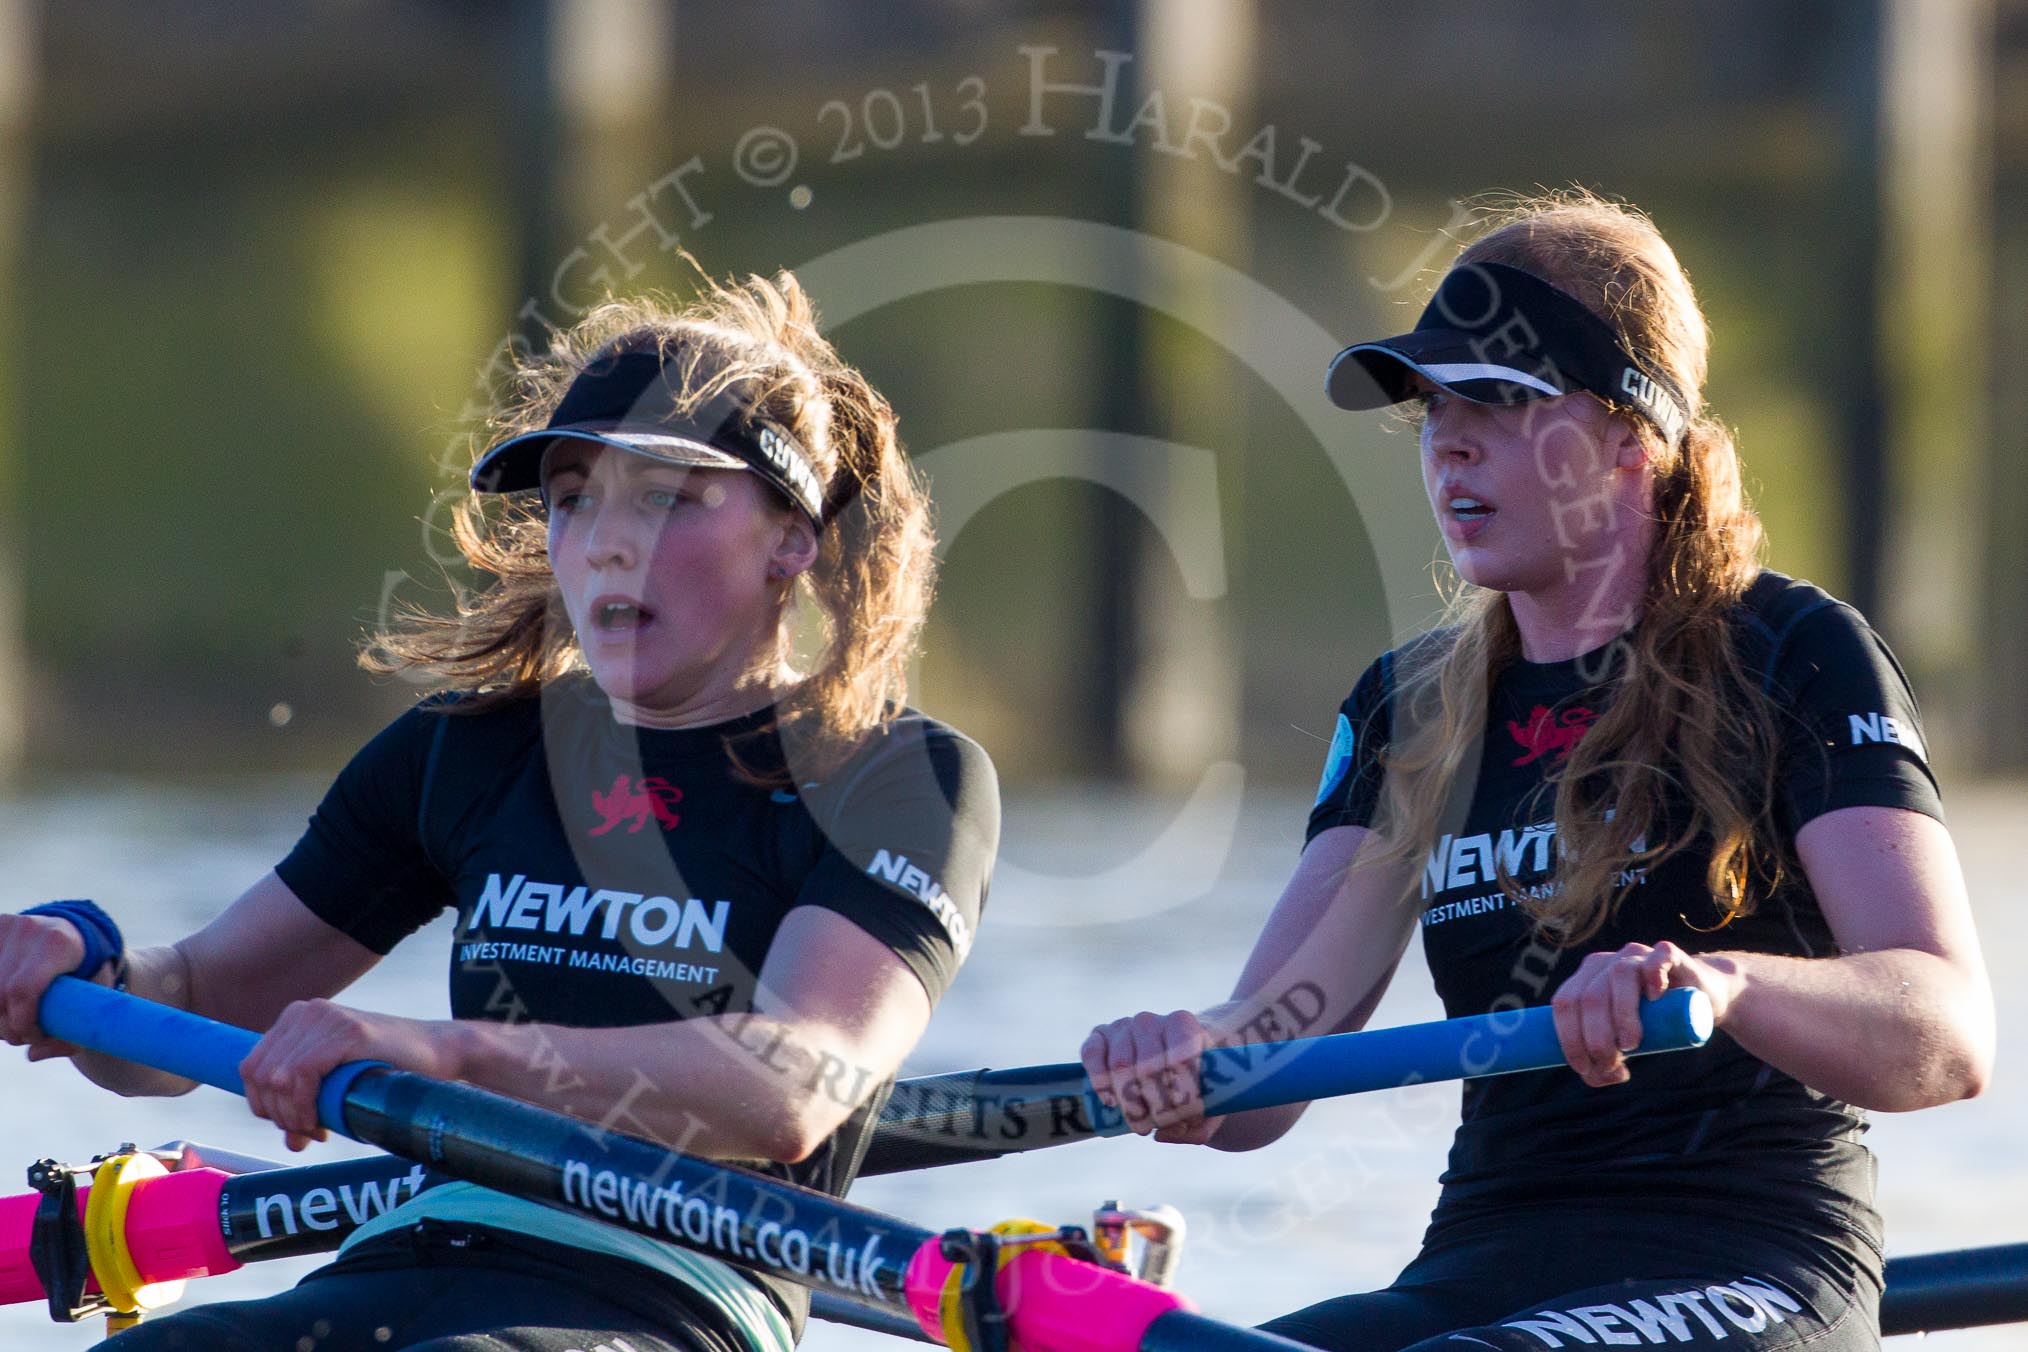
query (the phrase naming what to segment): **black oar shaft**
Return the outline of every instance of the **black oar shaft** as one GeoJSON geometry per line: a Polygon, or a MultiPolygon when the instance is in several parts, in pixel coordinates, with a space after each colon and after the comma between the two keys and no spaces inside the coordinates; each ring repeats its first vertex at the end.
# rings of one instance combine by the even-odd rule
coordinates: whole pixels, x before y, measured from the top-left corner
{"type": "Polygon", "coordinates": [[[818,1291],[811,1294],[810,1314],[813,1318],[879,1333],[905,1340],[935,1345],[915,1320],[886,1309],[852,1302],[826,1292],[818,1291]]]}
{"type": "Polygon", "coordinates": [[[1882,1333],[1894,1335],[2028,1321],[2028,1243],[1896,1258],[1886,1265],[1887,1290],[1881,1306],[1882,1333]]]}
{"type": "Polygon", "coordinates": [[[355,1138],[482,1186],[551,1203],[651,1238],[671,1242],[820,1289],[830,1287],[852,1298],[906,1311],[905,1266],[916,1249],[935,1237],[932,1232],[746,1169],[690,1156],[470,1086],[397,1071],[378,1071],[359,1076],[345,1098],[345,1126],[355,1138]]]}
{"type": "Polygon", "coordinates": [[[242,1263],[329,1252],[360,1226],[407,1202],[426,1188],[446,1180],[412,1161],[380,1155],[331,1163],[242,1174],[227,1181],[219,1191],[218,1224],[226,1251],[242,1263]]]}
{"type": "MultiPolygon", "coordinates": [[[[1540,1006],[1412,1025],[1207,1050],[1198,1066],[1205,1113],[1213,1116],[1415,1084],[1566,1067],[1552,1009],[1540,1006]]],[[[861,1172],[868,1175],[940,1166],[1126,1132],[1123,1113],[1096,1100],[1080,1064],[1065,1063],[1006,1070],[981,1070],[903,1081],[895,1087],[861,1172]]],[[[1711,1008],[1703,991],[1677,988],[1641,1005],[1642,1039],[1635,1055],[1700,1047],[1712,1033],[1711,1008]]]]}

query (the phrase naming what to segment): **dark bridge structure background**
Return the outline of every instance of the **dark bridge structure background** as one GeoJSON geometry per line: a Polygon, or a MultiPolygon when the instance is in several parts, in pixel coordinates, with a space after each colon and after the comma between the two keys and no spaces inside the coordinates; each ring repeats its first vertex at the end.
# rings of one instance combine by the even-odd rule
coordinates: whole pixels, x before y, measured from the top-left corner
{"type": "MultiPolygon", "coordinates": [[[[1412,315],[1420,290],[1375,284],[1416,266],[1471,193],[1580,181],[1655,212],[1696,277],[1717,333],[1712,402],[1737,427],[1780,568],[1810,577],[1868,610],[1913,668],[1939,758],[1968,771],[2028,769],[2028,482],[2018,441],[2028,418],[2028,63],[2028,5],[2019,0],[1796,0],[1633,7],[1565,0],[1500,11],[1456,0],[1409,7],[1267,0],[745,5],[729,0],[369,0],[349,5],[0,1],[0,522],[5,761],[37,771],[324,770],[413,694],[360,677],[351,651],[385,603],[436,599],[442,513],[502,339],[611,285],[680,285],[669,232],[715,273],[796,265],[909,226],[1010,216],[1104,224],[1250,278],[1334,338],[1412,315]],[[794,195],[734,172],[743,135],[769,126],[799,138],[794,195]],[[1095,83],[1122,52],[1113,135],[1095,135],[1097,98],[1038,91],[1031,49],[1049,48],[1048,80],[1095,83]],[[643,252],[638,197],[654,189],[661,220],[643,252]]],[[[1082,430],[1091,474],[1038,473],[979,506],[953,543],[922,678],[926,702],[992,744],[1013,779],[1111,778],[1185,787],[1211,762],[1284,783],[1312,774],[1331,712],[1360,667],[1435,602],[1396,577],[1424,572],[1435,539],[1402,510],[1402,442],[1363,419],[1317,433],[1230,345],[1126,296],[1049,280],[983,280],[876,308],[840,327],[839,340],[894,399],[918,453],[1041,428],[1082,430]],[[1162,516],[1209,492],[1215,528],[1182,533],[1215,562],[1218,595],[1198,596],[1162,516]],[[1198,449],[1208,490],[1164,462],[1106,465],[1128,439],[1198,449]]]]}

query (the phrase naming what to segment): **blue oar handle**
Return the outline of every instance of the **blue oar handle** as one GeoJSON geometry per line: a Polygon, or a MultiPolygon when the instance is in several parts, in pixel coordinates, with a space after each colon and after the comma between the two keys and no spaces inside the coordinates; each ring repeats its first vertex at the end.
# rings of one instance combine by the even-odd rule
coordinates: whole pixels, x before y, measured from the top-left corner
{"type": "MultiPolygon", "coordinates": [[[[1206,1112],[1217,1115],[1443,1080],[1466,1079],[1567,1066],[1549,1006],[1538,1006],[1439,1022],[1208,1051],[1201,1062],[1206,1112]]],[[[1708,996],[1696,989],[1676,989],[1642,1005],[1643,1040],[1631,1056],[1702,1046],[1714,1026],[1708,996]]],[[[1119,1135],[1127,1131],[1121,1113],[1092,1101],[1086,1104],[1100,1135],[1119,1135]]]]}
{"type": "MultiPolygon", "coordinates": [[[[128,995],[75,977],[58,977],[47,990],[38,1009],[42,1030],[61,1040],[244,1096],[246,1089],[238,1068],[260,1039],[256,1033],[168,1006],[128,995]]],[[[361,1073],[382,1067],[383,1063],[362,1061],[343,1064],[327,1075],[319,1091],[319,1119],[326,1127],[346,1135],[343,1105],[345,1093],[361,1073]]]]}
{"type": "MultiPolygon", "coordinates": [[[[1533,1007],[1453,1020],[1270,1044],[1212,1049],[1202,1060],[1205,1107],[1214,1115],[1430,1082],[1555,1068],[1566,1065],[1549,1007],[1533,1007]]],[[[245,1090],[238,1068],[258,1040],[257,1034],[65,976],[53,982],[40,1005],[43,1030],[63,1040],[243,1095],[245,1090]]],[[[1643,1039],[1633,1055],[1697,1047],[1712,1031],[1711,1006],[1702,991],[1684,989],[1669,992],[1642,1007],[1643,1039]]],[[[348,1136],[343,1103],[358,1076],[383,1067],[364,1061],[342,1065],[327,1076],[319,1095],[319,1121],[348,1136]]],[[[1099,1136],[1125,1134],[1123,1115],[1099,1104],[1086,1088],[1086,1110],[1099,1136]]],[[[1075,1064],[987,1074],[982,1079],[1060,1075],[1083,1079],[1075,1064]]]]}

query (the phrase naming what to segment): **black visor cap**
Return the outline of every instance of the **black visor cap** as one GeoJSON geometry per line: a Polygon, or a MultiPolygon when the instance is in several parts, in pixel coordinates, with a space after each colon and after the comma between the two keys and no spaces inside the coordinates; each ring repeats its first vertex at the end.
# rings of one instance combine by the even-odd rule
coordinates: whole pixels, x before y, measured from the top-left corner
{"type": "Polygon", "coordinates": [[[1351,346],[1337,355],[1327,373],[1327,392],[1337,406],[1355,410],[1380,408],[1413,398],[1415,376],[1476,403],[1510,404],[1586,391],[1615,403],[1632,406],[1673,441],[1687,421],[1684,402],[1671,386],[1631,357],[1611,326],[1576,299],[1531,273],[1501,264],[1479,263],[1457,266],[1448,273],[1410,334],[1351,346]]]}
{"type": "Polygon", "coordinates": [[[818,525],[823,521],[823,487],[809,456],[790,433],[729,398],[684,413],[671,359],[654,353],[626,352],[594,360],[572,381],[544,429],[509,438],[488,449],[472,468],[471,483],[475,491],[495,494],[539,488],[543,455],[559,442],[574,441],[598,443],[677,466],[751,470],[818,525]]]}

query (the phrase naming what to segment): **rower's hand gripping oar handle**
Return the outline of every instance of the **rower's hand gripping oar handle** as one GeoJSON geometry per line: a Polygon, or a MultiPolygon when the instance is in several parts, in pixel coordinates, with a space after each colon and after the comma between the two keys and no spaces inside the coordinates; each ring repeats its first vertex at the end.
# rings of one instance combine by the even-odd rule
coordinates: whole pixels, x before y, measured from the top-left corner
{"type": "MultiPolygon", "coordinates": [[[[1558,1068],[1566,1065],[1550,1007],[1539,1006],[1444,1021],[1283,1042],[1211,1049],[1202,1058],[1201,1071],[1207,1115],[1218,1115],[1428,1082],[1558,1068]]],[[[41,1025],[51,1036],[243,1095],[245,1090],[238,1068],[258,1040],[259,1035],[174,1008],[124,995],[76,978],[57,978],[41,1003],[41,1025]]],[[[1710,1037],[1713,1023],[1708,997],[1696,989],[1676,989],[1642,1005],[1642,1042],[1629,1056],[1698,1047],[1710,1037]]],[[[1001,1072],[1029,1085],[1056,1078],[1081,1085],[1096,1135],[1126,1134],[1124,1115],[1099,1103],[1078,1065],[1001,1072]]],[[[362,1061],[344,1064],[326,1076],[318,1097],[319,1121],[346,1136],[344,1102],[347,1092],[360,1075],[385,1068],[383,1063],[362,1061]]],[[[984,1073],[979,1087],[990,1088],[996,1072],[984,1073]]]]}
{"type": "MultiPolygon", "coordinates": [[[[244,1096],[246,1089],[238,1068],[260,1039],[258,1034],[166,1005],[129,996],[75,977],[58,977],[48,988],[39,1007],[40,1026],[52,1037],[244,1096]]],[[[387,1068],[384,1062],[359,1061],[340,1065],[324,1077],[318,1096],[318,1121],[331,1130],[347,1136],[343,1100],[354,1082],[364,1073],[387,1068]]]]}
{"type": "MultiPolygon", "coordinates": [[[[433,1080],[357,1061],[335,1069],[320,1088],[319,1115],[324,1125],[484,1186],[531,1196],[657,1239],[673,1239],[666,1198],[738,1181],[753,1194],[745,1207],[722,1206],[730,1225],[722,1234],[716,1210],[701,1233],[683,1232],[701,1250],[812,1286],[832,1285],[887,1304],[920,1307],[945,1263],[935,1235],[902,1221],[735,1166],[702,1161],[648,1142],[596,1130],[576,1120],[467,1085],[433,1080]],[[823,1269],[772,1259],[759,1239],[770,1230],[802,1236],[834,1232],[823,1269]],[[636,1197],[662,1197],[665,1207],[636,1214],[600,1203],[585,1156],[596,1149],[601,1181],[636,1197]],[[906,1267],[875,1257],[884,1238],[914,1250],[906,1267]],[[361,1131],[348,1130],[346,1099],[354,1099],[361,1131]],[[572,1194],[573,1169],[580,1175],[580,1195],[572,1194]]],[[[1015,1278],[1014,1269],[1026,1264],[1043,1276],[1014,1309],[1012,1331],[1023,1344],[1052,1352],[1261,1352],[1293,1345],[1259,1331],[1230,1328],[1192,1313],[1180,1298],[1117,1273],[1056,1255],[1034,1252],[1018,1255],[998,1277],[1015,1278]]],[[[243,1095],[239,1066],[259,1039],[252,1033],[72,978],[58,978],[42,999],[41,1024],[51,1036],[243,1095]]],[[[1480,1023],[1453,1050],[1482,1074],[1522,1069],[1510,1051],[1528,1045],[1525,1011],[1510,1030],[1480,1023]]],[[[1404,1083],[1366,1074],[1356,1086],[1337,1075],[1319,1075],[1295,1083],[1304,1095],[1404,1083]]],[[[1387,1030],[1420,1045],[1445,1024],[1426,1029],[1387,1030]]],[[[1707,1006],[1697,1022],[1709,1032],[1707,1006]]]]}
{"type": "MultiPolygon", "coordinates": [[[[372,1063],[350,1063],[327,1076],[319,1096],[320,1120],[328,1126],[478,1185],[537,1198],[659,1240],[671,1240],[809,1286],[837,1290],[892,1307],[919,1309],[938,1298],[948,1266],[935,1233],[767,1175],[693,1157],[464,1084],[438,1081],[372,1063]],[[637,1200],[639,1212],[622,1208],[601,1187],[637,1200]],[[703,1228],[691,1229],[692,1204],[706,1206],[703,1228]],[[882,1243],[911,1252],[905,1261],[881,1255],[882,1243]],[[787,1257],[794,1239],[802,1241],[803,1262],[787,1257]],[[347,1131],[347,1098],[361,1129],[347,1131]],[[715,1188],[735,1201],[706,1201],[715,1188]]],[[[1267,1334],[1224,1326],[1193,1313],[1181,1297],[1113,1271],[1058,1255],[1031,1251],[992,1275],[1017,1342],[1041,1352],[1295,1351],[1294,1345],[1267,1334]],[[1007,1299],[1020,1280],[1016,1267],[1034,1270],[1035,1278],[1016,1303],[1007,1299]]],[[[72,978],[58,978],[40,1003],[41,1025],[52,1037],[235,1092],[245,1092],[238,1066],[259,1039],[255,1034],[72,978]]]]}
{"type": "MultiPolygon", "coordinates": [[[[1250,1046],[1213,1048],[1202,1055],[1201,1074],[1207,1117],[1430,1082],[1567,1067],[1550,1006],[1538,1006],[1450,1020],[1250,1046]]],[[[1700,1047],[1713,1033],[1713,1016],[1708,997],[1699,989],[1671,990],[1641,1005],[1642,1041],[1628,1057],[1700,1047]]],[[[1099,1104],[1086,1083],[1086,1108],[1100,1136],[1116,1136],[1128,1132],[1122,1113],[1099,1104]]]]}

